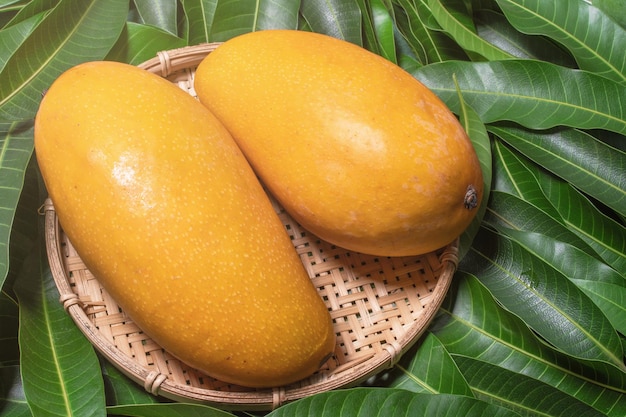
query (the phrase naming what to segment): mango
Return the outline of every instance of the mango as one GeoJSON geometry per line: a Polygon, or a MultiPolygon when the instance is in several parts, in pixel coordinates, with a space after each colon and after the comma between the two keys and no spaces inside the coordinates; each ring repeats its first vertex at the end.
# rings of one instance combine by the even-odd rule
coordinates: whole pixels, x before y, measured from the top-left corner
{"type": "Polygon", "coordinates": [[[229,133],[204,106],[170,82],[133,66],[111,62],[90,62],[71,68],[56,79],[43,98],[35,120],[35,155],[60,223],[88,268],[140,328],[174,356],[211,376],[225,382],[253,387],[281,386],[304,378],[315,372],[334,350],[335,337],[329,312],[313,286],[293,246],[266,193],[229,133]]]}
{"type": "Polygon", "coordinates": [[[287,211],[304,227],[324,240],[351,250],[379,256],[419,255],[449,244],[459,236],[474,218],[483,192],[483,180],[478,158],[470,140],[456,118],[434,93],[398,66],[356,45],[324,35],[294,30],[267,30],[244,34],[226,41],[204,59],[195,72],[195,89],[200,100],[227,128],[262,181],[287,211]]]}

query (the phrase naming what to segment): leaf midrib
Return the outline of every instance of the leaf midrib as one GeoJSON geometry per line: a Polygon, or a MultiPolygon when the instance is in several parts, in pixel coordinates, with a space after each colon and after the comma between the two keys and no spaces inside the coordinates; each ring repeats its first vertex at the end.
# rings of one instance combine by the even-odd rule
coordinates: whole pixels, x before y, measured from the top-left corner
{"type": "MultiPolygon", "coordinates": [[[[543,356],[539,356],[528,351],[522,349],[517,346],[499,338],[497,338],[492,334],[477,326],[471,322],[455,314],[451,311],[442,306],[440,310],[444,312],[467,327],[479,333],[491,341],[491,344],[499,343],[512,351],[529,358],[541,364],[547,368],[560,371],[569,376],[581,379],[588,383],[594,384],[603,388],[619,392],[626,394],[626,389],[621,389],[582,375],[576,373],[567,368],[565,368],[547,360],[543,356]]],[[[518,372],[517,370],[511,369],[513,371],[518,372]]],[[[494,363],[494,365],[499,365],[494,363]]]]}
{"type": "Polygon", "coordinates": [[[620,76],[626,82],[626,74],[624,74],[601,55],[599,54],[580,39],[573,33],[569,33],[559,26],[554,23],[554,21],[549,20],[532,10],[519,4],[519,3],[508,0],[499,0],[501,1],[505,1],[513,6],[525,11],[541,20],[547,25],[566,36],[567,38],[572,40],[585,50],[592,54],[599,61],[605,64],[606,67],[610,68],[612,72],[620,76]]]}
{"type": "Polygon", "coordinates": [[[619,369],[624,369],[624,366],[620,358],[617,357],[590,333],[567,313],[554,304],[553,302],[545,297],[533,288],[527,285],[515,275],[510,273],[503,267],[484,254],[473,246],[470,249],[500,271],[515,281],[516,281],[533,294],[533,296],[545,302],[549,307],[558,312],[564,317],[577,329],[591,341],[606,357],[611,359],[611,364],[619,366],[619,369]]]}
{"type": "MultiPolygon", "coordinates": [[[[47,59],[43,61],[32,75],[25,79],[23,83],[18,86],[2,100],[0,100],[0,107],[1,107],[22,91],[27,85],[31,82],[56,58],[58,54],[78,30],[84,20],[97,1],[92,0],[90,5],[86,9],[76,24],[64,39],[47,59]]],[[[56,7],[58,7],[63,3],[58,3],[56,7]]]]}

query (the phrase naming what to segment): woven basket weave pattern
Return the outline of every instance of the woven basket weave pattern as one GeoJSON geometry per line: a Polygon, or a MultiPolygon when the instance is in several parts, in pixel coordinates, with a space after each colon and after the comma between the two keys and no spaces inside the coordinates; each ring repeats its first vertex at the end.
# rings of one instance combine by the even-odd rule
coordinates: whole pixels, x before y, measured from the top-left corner
{"type": "MultiPolygon", "coordinates": [[[[458,240],[438,251],[419,256],[390,258],[365,255],[334,246],[318,238],[301,227],[272,199],[275,208],[318,293],[329,309],[337,336],[335,355],[314,375],[293,385],[272,389],[253,389],[228,384],[210,377],[186,365],[166,352],[138,328],[126,315],[86,267],[60,228],[51,200],[46,203],[46,239],[51,268],[64,306],[82,331],[100,352],[123,372],[150,392],[175,400],[204,402],[231,409],[263,410],[274,408],[283,403],[327,390],[354,385],[394,364],[425,330],[443,300],[456,267],[458,240]]],[[[162,53],[139,66],[164,77],[194,96],[193,79],[195,67],[218,44],[207,44],[162,53]]]]}

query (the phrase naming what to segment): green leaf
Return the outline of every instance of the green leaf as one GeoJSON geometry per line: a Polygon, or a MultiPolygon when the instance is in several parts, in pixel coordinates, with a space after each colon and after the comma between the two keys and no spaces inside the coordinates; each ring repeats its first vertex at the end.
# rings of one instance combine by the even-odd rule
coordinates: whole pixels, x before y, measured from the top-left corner
{"type": "Polygon", "coordinates": [[[626,215],[626,153],[620,151],[607,145],[584,132],[574,129],[555,129],[537,132],[515,127],[506,127],[490,126],[489,130],[501,138],[538,164],[564,179],[572,185],[605,204],[622,215],[626,215]]]}
{"type": "Polygon", "coordinates": [[[456,366],[455,362],[435,335],[428,332],[415,354],[410,356],[406,355],[394,368],[395,376],[389,386],[393,388],[400,388],[413,392],[454,394],[472,397],[473,393],[462,375],[456,366]]]}
{"type": "Polygon", "coordinates": [[[187,31],[187,44],[192,45],[207,42],[209,42],[211,29],[214,19],[215,10],[219,1],[216,0],[181,0],[181,2],[188,26],[187,31]]]}
{"type": "Polygon", "coordinates": [[[533,36],[524,34],[515,29],[505,17],[503,14],[497,11],[481,9],[474,12],[474,23],[479,36],[496,47],[516,58],[529,59],[537,59],[554,63],[563,66],[575,68],[577,65],[574,59],[561,47],[556,44],[550,39],[543,36],[533,36]]]}
{"type": "Polygon", "coordinates": [[[617,271],[626,277],[626,228],[621,224],[605,215],[584,196],[565,181],[546,175],[540,179],[540,184],[545,194],[559,212],[569,230],[576,234],[590,246],[603,260],[617,271]]]}
{"type": "Polygon", "coordinates": [[[128,9],[128,0],[86,0],[78,2],[64,0],[60,2],[44,19],[8,60],[0,75],[0,118],[7,120],[21,120],[34,117],[42,94],[59,74],[72,66],[86,61],[104,58],[119,36],[124,25],[128,9]]]}
{"type": "Polygon", "coordinates": [[[623,362],[624,353],[617,333],[599,308],[563,275],[510,239],[483,229],[482,233],[478,236],[472,249],[460,266],[463,270],[474,274],[487,286],[494,296],[506,309],[523,318],[525,322],[550,343],[570,355],[581,358],[606,362],[626,373],[626,367],[623,362]]]}
{"type": "Polygon", "coordinates": [[[392,62],[397,64],[396,49],[394,37],[394,32],[393,21],[389,12],[382,0],[370,0],[372,18],[373,22],[373,26],[380,49],[380,55],[392,62]]]}
{"type": "Polygon", "coordinates": [[[497,226],[498,231],[510,237],[548,264],[552,266],[578,286],[603,312],[617,331],[626,334],[626,279],[604,263],[573,246],[553,238],[549,235],[515,230],[497,226]]]}
{"type": "Polygon", "coordinates": [[[18,278],[24,263],[28,256],[39,241],[38,229],[39,209],[41,205],[40,198],[40,178],[37,163],[35,158],[31,157],[25,172],[23,184],[11,228],[9,247],[9,269],[2,289],[11,299],[15,299],[15,295],[12,289],[14,284],[18,278]]]}
{"type": "Polygon", "coordinates": [[[626,29],[626,3],[622,0],[593,0],[592,2],[593,6],[597,7],[602,11],[609,17],[613,19],[624,28],[626,29]]]}
{"type": "Polygon", "coordinates": [[[626,47],[626,31],[606,15],[585,1],[559,0],[550,1],[536,0],[496,0],[504,13],[512,24],[522,32],[530,34],[539,34],[551,37],[565,46],[573,54],[581,69],[600,74],[623,84],[626,83],[626,56],[623,52],[626,47]]]}
{"type": "Polygon", "coordinates": [[[0,195],[0,288],[2,288],[9,271],[9,246],[15,213],[24,183],[26,168],[31,157],[33,146],[33,122],[30,120],[25,122],[5,123],[0,123],[0,187],[2,191],[0,195]]]}
{"type": "Polygon", "coordinates": [[[0,410],[4,416],[19,417],[33,417],[25,397],[21,379],[19,366],[0,366],[0,403],[1,405],[0,410]]]}
{"type": "MultiPolygon", "coordinates": [[[[362,26],[362,46],[372,52],[381,55],[380,46],[377,38],[375,24],[373,17],[373,13],[370,0],[355,0],[360,10],[362,26]]],[[[392,10],[385,9],[390,18],[392,10]]],[[[380,2],[384,2],[387,0],[376,0],[380,2]]],[[[304,30],[311,30],[310,27],[304,30]]]]}
{"type": "Polygon", "coordinates": [[[465,102],[459,90],[460,112],[460,121],[465,131],[471,139],[474,148],[478,156],[483,177],[483,197],[476,215],[472,222],[460,236],[459,258],[461,259],[469,249],[474,238],[479,229],[481,223],[487,208],[492,180],[492,159],[490,138],[484,125],[475,111],[465,102]]]}
{"type": "Polygon", "coordinates": [[[43,18],[45,14],[41,13],[0,31],[0,72],[2,71],[7,61],[15,50],[21,45],[43,18]]]}
{"type": "Polygon", "coordinates": [[[570,417],[574,415],[578,417],[601,417],[601,413],[591,407],[559,390],[533,378],[507,370],[484,361],[462,356],[455,356],[454,360],[461,371],[466,377],[477,397],[491,403],[505,407],[518,412],[522,415],[537,415],[570,417]]]}
{"type": "Polygon", "coordinates": [[[34,16],[44,13],[44,14],[57,6],[57,5],[62,0],[35,0],[31,1],[27,1],[11,19],[5,26],[8,27],[17,24],[34,16]]]}
{"type": "Polygon", "coordinates": [[[133,0],[138,14],[141,20],[141,23],[156,27],[175,36],[177,35],[177,0],[133,0]]]}
{"type": "Polygon", "coordinates": [[[297,29],[298,19],[299,2],[291,0],[224,0],[217,3],[209,36],[211,42],[224,41],[242,34],[259,30],[274,29],[297,29]]]}
{"type": "Polygon", "coordinates": [[[301,0],[301,8],[300,12],[310,27],[312,31],[325,34],[340,39],[362,46],[362,17],[360,8],[356,0],[329,0],[325,1],[307,0],[301,0]]]}
{"type": "Polygon", "coordinates": [[[134,23],[128,21],[119,39],[105,58],[107,60],[129,63],[133,65],[137,65],[156,56],[157,52],[179,48],[186,46],[185,40],[164,31],[155,27],[134,23]]]}
{"type": "Polygon", "coordinates": [[[566,225],[560,214],[544,194],[534,174],[523,161],[524,156],[518,154],[514,151],[510,149],[501,141],[497,139],[493,141],[493,151],[494,155],[493,164],[494,176],[493,189],[517,196],[557,222],[566,225]]]}
{"type": "Polygon", "coordinates": [[[514,195],[494,190],[492,193],[490,202],[484,222],[495,227],[499,225],[512,229],[546,234],[558,240],[572,245],[592,256],[597,256],[595,251],[581,238],[570,230],[566,226],[556,221],[528,201],[526,201],[514,195]]]}
{"type": "Polygon", "coordinates": [[[449,417],[461,415],[465,417],[491,417],[518,416],[518,414],[500,407],[488,404],[479,400],[461,395],[442,394],[413,393],[400,389],[362,388],[356,388],[347,390],[338,390],[315,395],[285,405],[270,413],[266,417],[308,416],[325,417],[360,417],[380,415],[388,415],[396,417],[407,416],[428,416],[449,417]]]}
{"type": "Polygon", "coordinates": [[[432,12],[428,4],[428,0],[397,0],[397,4],[395,16],[396,24],[408,43],[412,48],[415,54],[423,65],[435,62],[440,62],[452,59],[466,59],[467,55],[462,50],[453,40],[442,31],[431,30],[429,26],[426,22],[432,17],[432,12]]]}
{"type": "Polygon", "coordinates": [[[54,283],[46,258],[42,237],[41,249],[33,251],[15,287],[20,307],[20,329],[21,369],[25,394],[29,405],[34,415],[61,416],[105,416],[105,403],[103,382],[98,361],[93,347],[82,334],[59,302],[59,294],[54,283]]]}
{"type": "Polygon", "coordinates": [[[159,402],[159,398],[149,393],[139,384],[132,380],[121,372],[107,360],[102,359],[102,373],[104,381],[106,397],[108,405],[132,405],[156,403],[159,402]]]}
{"type": "MultiPolygon", "coordinates": [[[[534,378],[558,389],[613,417],[621,417],[626,414],[626,375],[614,367],[597,362],[589,363],[575,359],[555,350],[541,341],[536,336],[519,317],[507,311],[496,302],[490,292],[475,276],[460,271],[455,274],[454,281],[449,293],[429,329],[439,338],[446,349],[454,358],[462,356],[481,360],[514,372],[534,378]]],[[[469,380],[476,376],[468,375],[469,380]]]]}
{"type": "Polygon", "coordinates": [[[478,54],[485,59],[490,60],[499,60],[513,58],[510,54],[500,49],[478,36],[474,23],[464,0],[429,0],[428,3],[434,16],[439,24],[461,47],[467,51],[478,54]]]}
{"type": "MultiPolygon", "coordinates": [[[[8,296],[3,290],[0,294],[0,322],[3,324],[0,327],[0,343],[2,347],[0,351],[0,367],[5,366],[10,366],[19,364],[18,332],[19,325],[18,316],[18,305],[16,301],[8,296]]],[[[0,389],[0,394],[3,392],[0,389]]]]}
{"type": "Polygon", "coordinates": [[[212,407],[200,404],[182,403],[155,403],[151,404],[124,405],[116,406],[107,406],[108,413],[114,415],[121,415],[131,417],[235,417],[234,414],[212,407]]]}
{"type": "Polygon", "coordinates": [[[512,59],[501,61],[471,63],[451,61],[427,65],[415,71],[414,75],[438,95],[455,112],[459,111],[458,97],[452,80],[455,73],[464,98],[480,116],[484,123],[506,120],[516,122],[530,128],[541,129],[557,126],[568,126],[586,129],[599,128],[613,131],[622,134],[626,134],[626,98],[623,85],[593,73],[561,67],[547,62],[512,59]]]}

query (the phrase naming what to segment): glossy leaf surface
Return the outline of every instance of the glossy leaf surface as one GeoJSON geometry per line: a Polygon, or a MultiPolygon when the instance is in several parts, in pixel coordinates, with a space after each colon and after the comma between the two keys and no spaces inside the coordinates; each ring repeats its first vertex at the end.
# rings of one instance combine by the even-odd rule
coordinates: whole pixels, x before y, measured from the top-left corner
{"type": "Polygon", "coordinates": [[[574,129],[558,129],[536,132],[516,127],[509,127],[503,128],[494,126],[489,129],[538,164],[566,180],[572,185],[605,204],[622,215],[626,215],[626,157],[626,153],[614,149],[584,132],[574,129]]]}
{"type": "Polygon", "coordinates": [[[551,37],[569,49],[582,69],[600,74],[626,85],[626,55],[622,52],[626,46],[626,31],[605,14],[585,1],[557,0],[550,1],[536,0],[496,0],[512,24],[522,32],[532,34],[539,34],[551,37]]]}
{"type": "Polygon", "coordinates": [[[26,168],[30,159],[33,147],[33,121],[10,123],[0,123],[0,187],[2,191],[0,195],[0,287],[1,289],[9,271],[9,249],[11,233],[15,213],[22,190],[26,168]]]}
{"type": "Polygon", "coordinates": [[[104,58],[119,36],[126,20],[128,0],[87,0],[75,2],[65,0],[61,2],[53,9],[10,57],[0,74],[0,119],[11,120],[21,120],[34,117],[41,95],[60,73],[74,65],[89,60],[96,60],[104,58]]]}
{"type": "Polygon", "coordinates": [[[503,306],[515,314],[525,317],[526,323],[545,339],[559,349],[573,356],[591,360],[603,361],[618,367],[623,373],[626,368],[622,362],[624,354],[620,340],[616,332],[599,308],[562,274],[527,251],[513,241],[502,236],[485,230],[476,240],[475,244],[463,263],[464,269],[480,278],[503,306]],[[512,263],[511,258],[517,261],[512,263]]]}
{"type": "Polygon", "coordinates": [[[620,417],[626,412],[626,378],[623,372],[616,371],[612,366],[595,370],[555,350],[538,338],[519,317],[507,311],[499,305],[485,286],[474,276],[460,271],[455,277],[455,285],[431,326],[431,330],[441,341],[453,358],[460,356],[473,358],[487,362],[517,373],[521,373],[553,386],[611,416],[620,417]]]}
{"type": "Polygon", "coordinates": [[[312,30],[315,32],[323,33],[358,45],[362,45],[361,22],[361,10],[355,0],[330,0],[322,2],[313,0],[301,0],[302,5],[300,12],[312,30]]]}
{"type": "Polygon", "coordinates": [[[98,361],[93,347],[83,335],[59,302],[59,294],[54,283],[42,249],[39,253],[35,251],[29,263],[25,264],[24,275],[17,285],[16,289],[20,305],[20,331],[19,340],[21,352],[21,370],[24,383],[24,391],[30,407],[35,415],[60,416],[102,416],[106,415],[103,382],[98,361]]]}
{"type": "Polygon", "coordinates": [[[626,97],[623,86],[602,76],[582,71],[561,67],[544,61],[522,60],[513,59],[502,61],[482,62],[478,63],[449,61],[427,65],[415,71],[414,75],[436,93],[457,113],[459,106],[452,80],[455,73],[464,98],[485,123],[506,120],[513,121],[530,128],[543,129],[558,126],[568,126],[588,129],[599,128],[610,130],[622,134],[626,134],[626,97]]]}
{"type": "Polygon", "coordinates": [[[357,389],[333,391],[306,398],[284,406],[267,415],[269,417],[298,416],[335,417],[362,417],[376,415],[392,415],[396,417],[426,416],[430,415],[444,417],[449,417],[461,415],[468,417],[492,417],[519,416],[511,411],[470,397],[446,394],[438,394],[412,393],[405,390],[394,389],[356,388],[357,389]]]}

